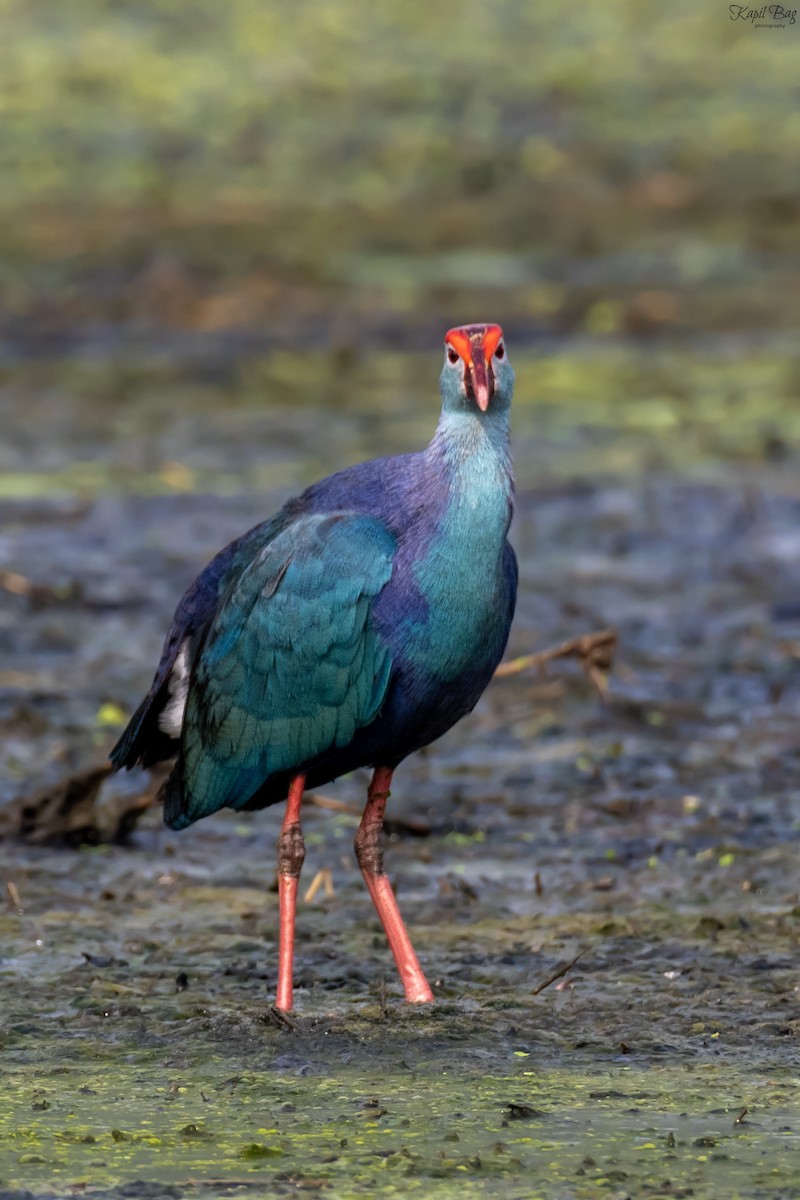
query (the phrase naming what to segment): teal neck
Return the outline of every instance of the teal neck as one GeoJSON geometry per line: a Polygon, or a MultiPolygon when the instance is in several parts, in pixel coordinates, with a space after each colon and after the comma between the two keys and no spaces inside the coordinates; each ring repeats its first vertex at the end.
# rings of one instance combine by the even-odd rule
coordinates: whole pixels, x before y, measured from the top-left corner
{"type": "Polygon", "coordinates": [[[430,457],[445,464],[447,474],[456,488],[474,489],[476,494],[497,491],[503,494],[507,503],[513,489],[513,480],[509,447],[509,413],[507,409],[480,415],[476,412],[443,410],[436,432],[427,452],[430,457]]]}
{"type": "Polygon", "coordinates": [[[511,517],[513,482],[509,448],[509,418],[507,410],[478,415],[474,412],[443,412],[434,438],[428,450],[435,470],[442,471],[448,484],[449,498],[441,523],[439,545],[450,564],[450,570],[464,576],[464,585],[468,587],[468,577],[492,570],[502,554],[511,517]]]}
{"type": "Polygon", "coordinates": [[[415,567],[416,578],[429,607],[426,623],[414,631],[412,657],[427,664],[429,671],[443,679],[454,679],[475,664],[476,659],[491,649],[496,636],[498,605],[502,606],[503,580],[502,561],[512,508],[513,482],[509,451],[508,411],[484,414],[444,412],[426,456],[441,485],[443,474],[449,496],[436,535],[415,567]]]}

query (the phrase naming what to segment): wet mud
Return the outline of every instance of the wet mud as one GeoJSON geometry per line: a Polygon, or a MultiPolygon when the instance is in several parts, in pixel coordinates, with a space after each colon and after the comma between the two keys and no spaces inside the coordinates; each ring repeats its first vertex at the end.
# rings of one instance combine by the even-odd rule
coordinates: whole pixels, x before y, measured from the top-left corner
{"type": "MultiPolygon", "coordinates": [[[[791,442],[779,452],[744,408],[724,427],[711,417],[702,357],[685,355],[683,376],[696,381],[694,404],[677,394],[647,406],[657,365],[662,389],[670,369],[653,358],[522,353],[516,356],[521,385],[515,423],[521,599],[508,656],[533,652],[595,628],[614,627],[621,638],[607,702],[573,661],[496,680],[468,721],[397,771],[389,813],[422,825],[389,837],[386,862],[437,1001],[432,1008],[406,1008],[351,851],[357,816],[308,806],[304,812],[307,852],[302,889],[323,869],[332,883],[299,906],[296,1013],[284,1020],[271,1009],[276,979],[276,845],[281,813],[224,814],[174,835],[148,810],[126,845],[40,846],[9,839],[2,845],[0,1196],[189,1197],[252,1195],[587,1197],[800,1197],[800,997],[796,959],[800,926],[800,478],[791,442]],[[601,394],[622,378],[640,383],[609,415],[601,394]]],[[[431,381],[412,405],[396,405],[402,374],[428,375],[429,362],[401,366],[375,358],[376,390],[359,385],[320,446],[313,409],[254,408],[242,392],[204,388],[129,425],[126,407],[68,406],[58,450],[25,440],[25,406],[14,411],[15,493],[3,500],[4,547],[5,586],[2,608],[3,800],[7,808],[41,786],[100,762],[148,680],[176,596],[213,550],[334,462],[420,443],[436,418],[431,381]]],[[[776,357],[773,424],[791,432],[790,359],[776,357]]],[[[136,773],[103,783],[95,804],[110,811],[149,786],[136,773]]],[[[325,791],[356,809],[365,800],[366,776],[354,775],[325,791]]],[[[726,368],[733,375],[757,370],[752,357],[726,368]]]]}

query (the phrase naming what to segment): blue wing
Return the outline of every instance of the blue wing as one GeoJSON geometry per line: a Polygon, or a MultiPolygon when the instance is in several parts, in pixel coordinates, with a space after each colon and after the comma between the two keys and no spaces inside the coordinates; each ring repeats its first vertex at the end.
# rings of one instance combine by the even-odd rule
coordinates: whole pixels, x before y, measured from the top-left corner
{"type": "Polygon", "coordinates": [[[178,829],[225,806],[242,807],[269,776],[281,771],[297,770],[330,748],[348,745],[356,731],[377,717],[387,692],[392,664],[387,646],[369,620],[374,599],[390,579],[396,540],[383,524],[369,517],[348,513],[303,515],[272,539],[230,583],[196,659],[191,679],[181,742],[180,785],[167,790],[164,820],[178,829]]]}
{"type": "Polygon", "coordinates": [[[170,680],[179,655],[185,655],[187,669],[191,666],[218,605],[220,592],[225,590],[229,573],[239,559],[275,536],[288,522],[289,509],[285,509],[269,520],[261,523],[229,544],[214,557],[188,589],[180,601],[164,644],[160,660],[151,686],[111,753],[110,758],[115,769],[132,768],[138,763],[146,767],[174,756],[178,749],[177,733],[163,729],[162,714],[170,702],[170,680]]]}

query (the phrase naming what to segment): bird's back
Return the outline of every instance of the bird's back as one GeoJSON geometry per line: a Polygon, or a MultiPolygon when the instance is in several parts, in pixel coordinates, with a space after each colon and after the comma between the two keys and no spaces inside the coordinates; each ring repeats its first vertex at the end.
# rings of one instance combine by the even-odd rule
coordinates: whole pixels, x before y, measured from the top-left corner
{"type": "Polygon", "coordinates": [[[185,704],[192,668],[223,598],[252,560],[286,529],[307,513],[323,513],[344,509],[367,514],[387,506],[395,513],[408,504],[409,482],[415,478],[414,461],[422,455],[409,455],[360,463],[320,481],[287,503],[275,516],[261,522],[220,550],[186,590],[176,609],[151,686],[110,755],[115,769],[149,766],[174,756],[179,749],[181,730],[180,715],[185,704]]]}

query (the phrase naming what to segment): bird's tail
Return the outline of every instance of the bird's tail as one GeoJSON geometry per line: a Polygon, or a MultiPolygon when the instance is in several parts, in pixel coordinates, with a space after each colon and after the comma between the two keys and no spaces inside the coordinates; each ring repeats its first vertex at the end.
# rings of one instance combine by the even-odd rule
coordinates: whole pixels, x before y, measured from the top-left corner
{"type": "Polygon", "coordinates": [[[180,830],[189,826],[196,819],[187,814],[184,793],[184,784],[183,761],[182,756],[175,764],[169,776],[160,790],[159,797],[163,804],[163,815],[164,823],[171,829],[180,830]]]}
{"type": "Polygon", "coordinates": [[[150,705],[149,695],[142,702],[130,720],[121,736],[109,755],[114,770],[119,770],[124,767],[129,769],[135,766],[141,755],[141,748],[139,744],[139,735],[150,705]]]}

